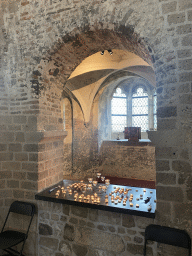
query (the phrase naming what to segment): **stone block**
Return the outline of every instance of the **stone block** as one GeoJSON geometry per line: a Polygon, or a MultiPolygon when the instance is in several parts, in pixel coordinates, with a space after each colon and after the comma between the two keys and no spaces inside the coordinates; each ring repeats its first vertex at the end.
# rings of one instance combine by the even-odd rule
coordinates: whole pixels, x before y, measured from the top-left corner
{"type": "Polygon", "coordinates": [[[88,216],[89,220],[94,221],[96,221],[97,223],[98,219],[98,216],[99,214],[97,209],[89,209],[89,213],[88,216]]]}
{"type": "Polygon", "coordinates": [[[16,124],[26,124],[27,120],[27,117],[25,116],[14,116],[13,118],[13,122],[16,124]]]}
{"type": "Polygon", "coordinates": [[[179,75],[179,81],[181,82],[185,82],[192,81],[192,72],[185,72],[180,74],[179,75]]]}
{"type": "Polygon", "coordinates": [[[156,188],[157,198],[160,200],[162,200],[176,202],[183,202],[183,192],[181,188],[179,187],[173,187],[161,186],[157,186],[156,188]]]}
{"type": "Polygon", "coordinates": [[[73,217],[72,216],[69,220],[69,223],[76,224],[78,224],[78,219],[73,217]]]}
{"type": "Polygon", "coordinates": [[[70,244],[65,241],[61,241],[59,245],[59,251],[61,251],[62,252],[64,256],[72,256],[72,250],[70,244]]]}
{"type": "Polygon", "coordinates": [[[25,181],[21,182],[21,188],[29,190],[37,190],[37,183],[35,182],[30,182],[25,181]]]}
{"type": "Polygon", "coordinates": [[[183,173],[191,172],[191,166],[189,162],[178,160],[176,160],[172,162],[172,169],[177,172],[185,172],[183,173]]]}
{"type": "Polygon", "coordinates": [[[180,60],[179,63],[179,69],[187,70],[191,70],[192,68],[192,59],[188,59],[184,60],[180,60]]]}
{"type": "Polygon", "coordinates": [[[188,11],[188,21],[192,21],[192,11],[188,11]]]}
{"type": "Polygon", "coordinates": [[[53,232],[52,227],[48,225],[43,223],[39,223],[39,233],[40,235],[49,236],[53,234],[53,232]]]}
{"type": "Polygon", "coordinates": [[[35,200],[35,196],[36,192],[32,191],[24,191],[24,198],[28,200],[35,200]]]}
{"type": "Polygon", "coordinates": [[[177,184],[176,183],[176,174],[172,173],[159,173],[161,172],[157,173],[156,178],[156,184],[171,185],[177,184]]]}
{"type": "Polygon", "coordinates": [[[7,187],[10,188],[19,188],[19,181],[11,180],[7,180],[7,187]]]}
{"type": "Polygon", "coordinates": [[[75,237],[75,231],[74,226],[67,224],[66,224],[64,228],[64,239],[65,239],[69,241],[74,241],[75,237]]]}
{"type": "Polygon", "coordinates": [[[41,132],[27,132],[26,135],[26,141],[27,143],[34,142],[39,142],[42,138],[43,137],[43,133],[41,132]]]}
{"type": "Polygon", "coordinates": [[[22,145],[20,143],[17,143],[13,144],[9,144],[9,151],[16,152],[21,152],[22,150],[22,145]]]}
{"type": "Polygon", "coordinates": [[[37,181],[38,179],[38,173],[36,172],[27,172],[27,179],[33,181],[37,181]]]}
{"type": "Polygon", "coordinates": [[[97,248],[101,250],[105,250],[110,251],[116,253],[120,253],[124,251],[125,251],[125,246],[123,241],[121,237],[118,235],[110,233],[97,230],[93,230],[89,228],[83,227],[78,229],[78,233],[75,237],[75,239],[74,241],[79,244],[93,247],[97,248]]]}
{"type": "MultiPolygon", "coordinates": [[[[105,251],[102,250],[89,248],[89,250],[87,256],[115,256],[117,255],[113,252],[105,251]]],[[[122,254],[121,252],[121,256],[123,256],[124,256],[124,254],[122,255],[122,254]]]]}
{"type": "Polygon", "coordinates": [[[13,153],[0,153],[0,162],[5,161],[12,161],[13,159],[13,153]]]}
{"type": "Polygon", "coordinates": [[[86,256],[86,255],[88,251],[88,250],[86,246],[76,245],[78,244],[73,244],[72,247],[72,249],[76,256],[86,256]]]}
{"type": "Polygon", "coordinates": [[[22,132],[17,132],[15,136],[15,141],[18,142],[25,142],[25,134],[22,132]]]}
{"type": "Polygon", "coordinates": [[[156,172],[169,171],[170,169],[169,165],[169,161],[167,160],[156,160],[156,172]]]}
{"type": "Polygon", "coordinates": [[[182,42],[182,46],[192,46],[192,35],[190,35],[192,34],[188,35],[184,37],[183,36],[182,42]]]}
{"type": "Polygon", "coordinates": [[[177,157],[178,151],[177,153],[177,148],[171,147],[156,147],[156,157],[159,158],[170,159],[174,159],[177,157]]]}
{"type": "Polygon", "coordinates": [[[122,214],[122,226],[128,228],[135,227],[135,223],[134,219],[132,215],[122,214]]]}
{"type": "Polygon", "coordinates": [[[13,192],[13,197],[16,199],[24,199],[24,191],[19,189],[14,189],[13,192]]]}
{"type": "Polygon", "coordinates": [[[182,85],[178,87],[178,93],[189,93],[190,91],[190,84],[188,83],[184,84],[182,84],[182,85]]]}
{"type": "Polygon", "coordinates": [[[157,211],[161,214],[166,215],[170,215],[171,213],[171,201],[170,203],[168,202],[159,202],[158,200],[157,205],[157,211]]]}
{"type": "Polygon", "coordinates": [[[108,224],[115,225],[120,225],[121,221],[121,214],[119,213],[112,212],[99,210],[98,213],[98,221],[101,222],[108,224]]]}
{"type": "Polygon", "coordinates": [[[13,194],[12,195],[12,190],[10,189],[2,189],[4,190],[0,190],[0,198],[6,198],[4,197],[8,198],[12,198],[13,194]]]}
{"type": "Polygon", "coordinates": [[[192,104],[192,95],[190,94],[184,94],[179,97],[179,102],[182,104],[192,104]]]}
{"type": "Polygon", "coordinates": [[[0,152],[8,150],[7,149],[7,144],[0,144],[0,152]]]}
{"type": "Polygon", "coordinates": [[[45,247],[51,249],[49,250],[54,250],[54,251],[58,250],[58,247],[59,243],[58,239],[47,237],[40,237],[39,243],[40,247],[41,245],[45,247]]]}
{"type": "Polygon", "coordinates": [[[141,237],[135,236],[134,238],[134,242],[137,243],[142,243],[143,242],[143,238],[141,237]]]}
{"type": "Polygon", "coordinates": [[[51,219],[55,221],[58,221],[59,219],[59,215],[55,213],[51,214],[51,219]]]}
{"type": "Polygon", "coordinates": [[[23,150],[27,152],[38,152],[38,144],[25,144],[23,150]]]}
{"type": "Polygon", "coordinates": [[[139,216],[133,216],[136,224],[138,228],[143,229],[145,229],[148,225],[153,224],[154,224],[154,219],[150,218],[143,217],[139,216]]]}
{"type": "MultiPolygon", "coordinates": [[[[36,162],[38,162],[38,153],[29,153],[29,161],[36,162]]],[[[39,160],[40,162],[40,159],[39,160]]]]}
{"type": "Polygon", "coordinates": [[[88,214],[88,208],[75,206],[71,206],[71,214],[73,214],[79,217],[83,218],[87,218],[88,214]]]}
{"type": "Polygon", "coordinates": [[[13,171],[13,179],[24,180],[26,179],[26,172],[17,171],[13,171]]]}
{"type": "Polygon", "coordinates": [[[179,11],[186,10],[192,8],[192,4],[191,0],[179,0],[178,4],[179,6],[179,11]]]}
{"type": "Polygon", "coordinates": [[[11,179],[12,177],[12,171],[0,171],[0,179],[11,179]]]}
{"type": "Polygon", "coordinates": [[[62,206],[63,210],[62,208],[63,211],[63,214],[69,216],[69,214],[70,206],[66,204],[63,204],[62,206]]]}
{"type": "Polygon", "coordinates": [[[21,163],[19,162],[3,162],[2,165],[2,170],[12,171],[15,170],[20,170],[21,168],[21,163]]]}
{"type": "Polygon", "coordinates": [[[14,140],[14,133],[12,132],[1,132],[0,141],[0,142],[4,142],[8,143],[9,142],[13,142],[14,140]]]}
{"type": "Polygon", "coordinates": [[[127,251],[129,256],[129,254],[132,255],[142,255],[143,253],[143,245],[134,244],[130,243],[127,243],[127,251]]]}
{"type": "Polygon", "coordinates": [[[175,105],[174,107],[172,106],[168,107],[162,107],[158,108],[157,112],[157,116],[161,118],[166,118],[170,117],[177,116],[177,108],[175,105]]]}
{"type": "Polygon", "coordinates": [[[192,32],[192,25],[190,24],[186,24],[184,25],[178,26],[176,30],[177,34],[182,35],[183,34],[187,34],[192,32]]]}
{"type": "Polygon", "coordinates": [[[15,153],[15,160],[18,161],[22,161],[20,162],[24,161],[28,161],[28,154],[26,153],[15,153]]]}
{"type": "Polygon", "coordinates": [[[172,130],[176,128],[176,119],[158,119],[158,130],[172,130]]]}
{"type": "Polygon", "coordinates": [[[168,15],[167,20],[169,24],[170,25],[174,24],[183,23],[185,20],[185,13],[181,13],[177,14],[174,14],[168,15]]]}
{"type": "Polygon", "coordinates": [[[173,208],[174,206],[174,210],[175,218],[179,220],[178,221],[179,223],[186,222],[188,220],[192,221],[191,220],[192,212],[192,204],[186,203],[174,203],[173,208]]]}
{"type": "Polygon", "coordinates": [[[30,162],[26,163],[22,163],[22,169],[24,170],[36,172],[38,171],[38,163],[35,163],[30,162]]]}
{"type": "Polygon", "coordinates": [[[177,7],[177,2],[175,1],[173,2],[162,4],[162,13],[165,14],[172,12],[175,12],[177,7]]]}
{"type": "Polygon", "coordinates": [[[125,234],[125,228],[121,227],[118,227],[118,231],[116,231],[120,234],[125,234]]]}

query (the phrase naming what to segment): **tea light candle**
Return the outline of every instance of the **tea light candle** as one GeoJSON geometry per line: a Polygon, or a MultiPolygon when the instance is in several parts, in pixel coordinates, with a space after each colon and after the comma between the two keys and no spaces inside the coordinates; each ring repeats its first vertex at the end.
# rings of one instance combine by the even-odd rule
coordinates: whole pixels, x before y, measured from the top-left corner
{"type": "Polygon", "coordinates": [[[96,186],[98,182],[97,181],[93,181],[93,186],[96,186]]]}
{"type": "Polygon", "coordinates": [[[93,182],[93,178],[88,178],[89,183],[92,183],[93,182]]]}
{"type": "Polygon", "coordinates": [[[106,179],[105,178],[104,176],[101,176],[101,180],[102,182],[106,179]]]}
{"type": "Polygon", "coordinates": [[[88,189],[91,190],[92,188],[92,184],[88,184],[88,189]]]}
{"type": "Polygon", "coordinates": [[[110,184],[110,180],[108,179],[106,179],[105,182],[106,185],[109,185],[110,184]]]}
{"type": "Polygon", "coordinates": [[[131,199],[130,197],[129,202],[132,202],[132,198],[131,199]]]}
{"type": "Polygon", "coordinates": [[[99,202],[100,204],[100,198],[99,197],[96,199],[98,204],[99,202]]]}
{"type": "Polygon", "coordinates": [[[136,204],[136,208],[139,208],[139,204],[136,204]]]}
{"type": "Polygon", "coordinates": [[[143,188],[143,192],[146,192],[145,188],[144,190],[143,188]]]}
{"type": "Polygon", "coordinates": [[[126,206],[126,201],[123,201],[123,205],[126,206]]]}
{"type": "Polygon", "coordinates": [[[97,193],[94,193],[94,197],[97,197],[97,193]]]}
{"type": "Polygon", "coordinates": [[[101,175],[101,173],[97,173],[97,178],[99,179],[101,175]]]}
{"type": "Polygon", "coordinates": [[[106,186],[102,186],[102,189],[105,193],[107,189],[107,187],[106,186]]]}
{"type": "Polygon", "coordinates": [[[133,203],[130,203],[130,206],[133,207],[133,203]]]}

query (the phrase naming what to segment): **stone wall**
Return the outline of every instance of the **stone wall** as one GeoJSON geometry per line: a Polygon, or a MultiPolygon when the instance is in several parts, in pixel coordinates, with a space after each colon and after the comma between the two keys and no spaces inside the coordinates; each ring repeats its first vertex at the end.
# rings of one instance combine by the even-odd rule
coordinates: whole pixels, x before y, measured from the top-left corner
{"type": "MultiPolygon", "coordinates": [[[[56,99],[52,91],[56,91],[58,105],[66,81],[74,69],[87,57],[103,49],[115,48],[128,50],[134,52],[154,67],[156,73],[158,106],[158,129],[156,133],[151,132],[150,137],[156,148],[157,194],[157,212],[156,223],[162,224],[187,230],[191,236],[192,232],[191,218],[192,202],[191,145],[192,141],[191,116],[192,91],[191,86],[192,77],[191,54],[192,38],[191,19],[192,5],[191,0],[149,0],[143,1],[137,0],[75,1],[45,0],[41,1],[13,0],[8,1],[2,0],[0,4],[0,94],[0,127],[1,131],[0,138],[0,177],[1,187],[0,191],[1,223],[12,200],[18,199],[31,201],[38,190],[38,180],[33,180],[31,173],[38,173],[38,146],[44,135],[40,127],[45,127],[50,131],[55,129],[56,133],[62,130],[61,110],[53,107],[54,103],[50,103],[54,110],[49,109],[47,101],[52,102],[56,99]],[[42,126],[43,117],[50,114],[54,121],[48,118],[42,126]]],[[[97,127],[93,129],[85,127],[79,110],[76,115],[80,116],[80,121],[75,120],[76,137],[78,137],[76,159],[81,159],[82,154],[86,154],[85,163],[89,162],[90,152],[85,145],[95,142],[90,134],[98,133],[97,127]],[[79,147],[82,143],[85,152],[78,152],[79,147]]],[[[41,255],[35,248],[27,247],[26,251],[28,255],[41,255]]],[[[130,243],[134,248],[135,241],[131,239],[130,243]]],[[[80,170],[82,166],[79,161],[77,165],[80,170]]],[[[147,226],[147,221],[143,221],[147,226]]],[[[135,219],[136,226],[138,221],[135,219]]]]}
{"type": "MultiPolygon", "coordinates": [[[[39,233],[39,251],[40,255],[53,256],[103,256],[101,255],[112,256],[143,255],[144,234],[146,226],[156,222],[154,219],[111,212],[74,206],[70,206],[66,204],[61,204],[42,201],[38,201],[39,217],[38,229],[39,233]]],[[[186,255],[187,249],[175,249],[170,246],[164,247],[151,242],[147,247],[147,255],[155,256],[160,255],[186,255]]]]}
{"type": "Polygon", "coordinates": [[[128,143],[124,141],[121,142],[115,141],[103,141],[100,151],[100,168],[105,175],[115,176],[119,177],[140,179],[147,180],[151,180],[156,181],[155,155],[155,147],[151,145],[146,146],[146,145],[141,146],[137,145],[138,146],[125,145],[128,143]]]}

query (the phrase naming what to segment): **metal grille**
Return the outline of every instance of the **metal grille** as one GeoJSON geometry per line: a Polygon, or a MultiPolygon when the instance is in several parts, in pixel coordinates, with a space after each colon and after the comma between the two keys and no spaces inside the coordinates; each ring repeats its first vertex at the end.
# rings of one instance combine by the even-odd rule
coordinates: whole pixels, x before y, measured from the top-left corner
{"type": "Polygon", "coordinates": [[[143,92],[143,88],[138,88],[137,91],[137,93],[133,94],[132,99],[132,126],[135,127],[141,127],[141,131],[145,131],[148,130],[148,94],[143,92]]]}
{"type": "Polygon", "coordinates": [[[148,128],[148,116],[133,116],[132,119],[132,126],[135,127],[141,127],[141,131],[146,131],[148,128]]]}
{"type": "Polygon", "coordinates": [[[127,121],[127,117],[125,116],[112,116],[112,131],[115,132],[122,132],[124,131],[124,127],[128,126],[126,125],[127,121]]]}
{"type": "Polygon", "coordinates": [[[127,100],[124,98],[113,98],[112,101],[112,115],[126,115],[127,113],[127,100]]]}
{"type": "Polygon", "coordinates": [[[123,94],[120,88],[117,88],[115,93],[113,94],[113,98],[111,102],[112,123],[112,131],[115,132],[121,132],[123,131],[125,126],[128,126],[126,125],[127,121],[127,99],[125,94],[123,94]]]}

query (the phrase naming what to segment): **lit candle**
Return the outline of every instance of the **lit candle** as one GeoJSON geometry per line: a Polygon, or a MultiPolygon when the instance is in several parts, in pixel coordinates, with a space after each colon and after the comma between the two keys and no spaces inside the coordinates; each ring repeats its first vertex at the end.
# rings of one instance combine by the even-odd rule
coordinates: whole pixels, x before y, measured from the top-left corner
{"type": "Polygon", "coordinates": [[[102,182],[106,179],[105,178],[104,176],[101,176],[101,180],[102,182]]]}
{"type": "Polygon", "coordinates": [[[100,203],[100,197],[97,198],[97,203],[100,203]]]}
{"type": "Polygon", "coordinates": [[[130,206],[133,207],[133,203],[130,203],[130,206]]]}
{"type": "Polygon", "coordinates": [[[97,178],[99,179],[101,175],[101,173],[97,173],[97,178]]]}
{"type": "Polygon", "coordinates": [[[105,182],[106,185],[109,185],[110,184],[110,180],[108,179],[106,179],[105,182]]]}
{"type": "Polygon", "coordinates": [[[96,186],[97,185],[97,181],[93,181],[93,186],[96,186]]]}
{"type": "Polygon", "coordinates": [[[93,178],[88,178],[89,183],[92,183],[93,182],[93,178]]]}

